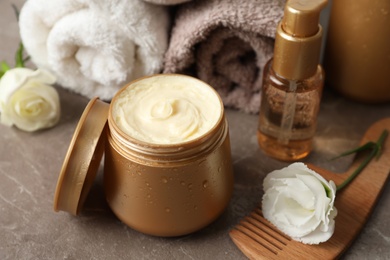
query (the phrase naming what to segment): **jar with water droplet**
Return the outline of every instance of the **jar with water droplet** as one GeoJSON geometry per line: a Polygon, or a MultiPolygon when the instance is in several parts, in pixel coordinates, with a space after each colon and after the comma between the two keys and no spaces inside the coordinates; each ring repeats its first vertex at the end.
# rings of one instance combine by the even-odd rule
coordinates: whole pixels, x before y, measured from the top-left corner
{"type": "MultiPolygon", "coordinates": [[[[204,132],[193,138],[177,141],[175,133],[171,133],[171,142],[153,142],[153,137],[137,138],[141,135],[132,135],[125,131],[117,119],[118,111],[111,104],[108,116],[108,124],[109,128],[106,148],[104,184],[107,200],[114,213],[125,223],[136,230],[149,234],[163,236],[176,236],[191,233],[207,225],[219,216],[225,209],[230,199],[233,188],[233,174],[227,121],[224,116],[223,105],[220,98],[213,88],[198,80],[187,76],[169,75],[162,75],[144,79],[131,83],[120,91],[114,98],[112,103],[121,102],[140,85],[147,84],[158,84],[160,76],[176,85],[175,77],[189,82],[203,94],[211,95],[210,99],[219,112],[214,124],[209,126],[204,132]],[[154,201],[153,205],[145,203],[140,200],[136,201],[130,196],[123,201],[122,193],[140,193],[149,192],[153,194],[154,201]],[[127,173],[133,169],[128,169],[120,161],[130,161],[138,166],[138,170],[142,172],[142,178],[134,179],[127,173]],[[184,205],[196,205],[196,211],[189,215],[184,205]],[[212,178],[217,181],[211,183],[206,180],[212,178]],[[137,189],[138,186],[146,186],[144,190],[137,189]]],[[[145,100],[150,93],[146,93],[142,95],[146,111],[149,105],[151,112],[149,120],[156,120],[159,127],[163,127],[163,121],[174,125],[174,116],[184,121],[184,117],[194,115],[199,112],[192,111],[191,105],[179,100],[180,95],[175,93],[163,100],[158,98],[149,104],[145,100]],[[180,109],[186,109],[186,115],[179,117],[180,109]]],[[[181,129],[182,125],[189,122],[180,121],[180,127],[177,131],[192,132],[197,126],[191,124],[187,125],[185,129],[181,129]]],[[[134,116],[124,120],[141,120],[134,116]]],[[[141,198],[146,198],[141,194],[137,194],[141,198]]],[[[156,131],[151,128],[152,135],[156,131]]],[[[179,86],[175,91],[180,91],[179,86]]]]}
{"type": "Polygon", "coordinates": [[[127,225],[143,233],[160,236],[181,236],[198,230],[209,224],[221,214],[229,203],[233,189],[233,174],[228,127],[220,97],[214,89],[200,80],[185,75],[155,75],[134,81],[125,86],[115,95],[110,105],[96,99],[92,100],[84,112],[77,128],[65,161],[57,186],[55,200],[55,210],[64,210],[77,215],[85,199],[99,165],[99,160],[86,164],[80,162],[102,157],[104,151],[104,188],[107,202],[116,216],[127,225]],[[95,147],[88,147],[84,140],[86,135],[90,140],[92,134],[96,137],[95,147]],[[197,205],[192,213],[188,215],[188,205],[197,205]]]}

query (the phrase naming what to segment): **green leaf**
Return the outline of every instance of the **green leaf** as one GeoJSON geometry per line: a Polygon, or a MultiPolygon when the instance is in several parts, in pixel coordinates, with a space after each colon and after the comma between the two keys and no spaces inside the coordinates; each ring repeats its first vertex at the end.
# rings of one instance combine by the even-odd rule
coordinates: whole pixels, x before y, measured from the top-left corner
{"type": "Polygon", "coordinates": [[[15,15],[17,19],[18,22],[19,20],[19,14],[20,14],[19,10],[15,4],[12,4],[12,7],[14,11],[15,15]]]}
{"type": "Polygon", "coordinates": [[[24,67],[24,60],[23,55],[24,47],[22,43],[20,41],[19,46],[19,47],[15,55],[15,67],[19,67],[20,68],[24,67]]]}
{"type": "Polygon", "coordinates": [[[377,143],[378,143],[378,151],[376,157],[377,161],[378,160],[382,153],[383,144],[386,139],[387,138],[389,134],[388,130],[385,129],[382,133],[377,143]]]}
{"type": "MultiPolygon", "coordinates": [[[[19,47],[15,55],[15,67],[23,67],[25,66],[25,62],[29,60],[29,57],[23,58],[23,55],[24,47],[22,42],[20,42],[19,47]]],[[[7,62],[3,61],[1,62],[0,63],[0,79],[2,78],[7,71],[11,69],[7,62]]],[[[19,10],[15,4],[12,4],[12,7],[14,11],[14,12],[18,22],[19,20],[19,14],[20,14],[19,10]]]]}
{"type": "MultiPolygon", "coordinates": [[[[362,162],[358,167],[344,182],[337,186],[337,191],[341,190],[343,188],[349,184],[369,163],[372,159],[376,157],[377,159],[380,157],[383,145],[388,135],[388,131],[386,128],[381,134],[377,142],[369,142],[353,150],[352,151],[359,152],[366,150],[370,150],[370,153],[368,155],[362,162]]],[[[342,156],[344,154],[351,154],[351,151],[350,151],[349,151],[337,157],[337,158],[342,156]]]]}
{"type": "Polygon", "coordinates": [[[331,189],[324,184],[322,182],[322,186],[324,187],[326,194],[328,198],[332,198],[331,197],[332,192],[331,189]]]}
{"type": "Polygon", "coordinates": [[[0,61],[0,67],[1,71],[5,73],[6,71],[10,70],[10,66],[8,65],[6,61],[2,61],[1,63],[0,61]]]}
{"type": "Polygon", "coordinates": [[[369,149],[373,149],[371,148],[376,145],[374,142],[371,141],[361,146],[345,152],[341,154],[338,156],[331,158],[331,160],[337,159],[345,156],[353,154],[359,152],[369,149]]]}
{"type": "Polygon", "coordinates": [[[0,64],[0,80],[9,68],[8,64],[4,61],[3,60],[0,64]]]}

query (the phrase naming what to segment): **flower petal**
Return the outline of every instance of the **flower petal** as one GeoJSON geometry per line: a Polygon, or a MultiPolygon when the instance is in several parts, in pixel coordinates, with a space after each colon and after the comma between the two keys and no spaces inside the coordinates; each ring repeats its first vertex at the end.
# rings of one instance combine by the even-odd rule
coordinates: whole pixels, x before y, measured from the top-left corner
{"type": "Polygon", "coordinates": [[[333,204],[335,199],[336,189],[335,185],[332,181],[328,182],[321,176],[302,163],[295,163],[280,170],[276,170],[268,174],[264,179],[263,183],[264,193],[262,203],[264,217],[285,233],[294,239],[306,243],[317,243],[325,241],[333,234],[335,225],[334,218],[338,213],[333,204]]]}
{"type": "Polygon", "coordinates": [[[2,111],[4,106],[8,101],[12,94],[17,90],[23,86],[29,81],[38,82],[41,84],[46,84],[50,85],[55,83],[56,79],[54,75],[47,71],[42,69],[33,70],[26,68],[14,68],[7,71],[1,79],[0,82],[0,104],[2,104],[0,107],[0,112],[2,111]]]}
{"type": "Polygon", "coordinates": [[[51,127],[58,122],[60,115],[59,99],[58,94],[54,88],[49,86],[41,85],[38,92],[37,88],[24,88],[14,93],[14,94],[11,98],[11,104],[14,109],[10,111],[15,126],[24,131],[35,131],[39,129],[51,127]]]}
{"type": "Polygon", "coordinates": [[[1,79],[0,82],[0,101],[3,105],[2,108],[8,101],[8,100],[13,93],[24,84],[27,79],[34,71],[30,69],[24,68],[13,68],[15,69],[8,70],[1,79]]]}
{"type": "Polygon", "coordinates": [[[324,225],[319,225],[314,231],[309,234],[305,236],[299,237],[295,237],[292,239],[299,241],[300,241],[306,244],[318,244],[326,241],[331,238],[334,232],[335,227],[335,223],[334,218],[337,214],[337,210],[335,208],[333,211],[335,215],[333,216],[332,217],[330,223],[326,226],[326,230],[323,226],[324,225]]]}

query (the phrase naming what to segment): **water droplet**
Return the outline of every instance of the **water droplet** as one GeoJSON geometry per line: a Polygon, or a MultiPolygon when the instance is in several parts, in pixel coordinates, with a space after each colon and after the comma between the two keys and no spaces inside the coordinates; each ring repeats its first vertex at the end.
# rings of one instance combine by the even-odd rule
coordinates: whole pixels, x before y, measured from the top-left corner
{"type": "Polygon", "coordinates": [[[150,185],[148,182],[144,182],[147,184],[145,185],[149,187],[150,185]]]}
{"type": "Polygon", "coordinates": [[[203,187],[206,188],[208,187],[208,182],[206,179],[203,183],[203,187]]]}
{"type": "Polygon", "coordinates": [[[162,177],[162,181],[163,183],[167,183],[169,181],[164,177],[162,177]]]}
{"type": "Polygon", "coordinates": [[[137,173],[140,177],[142,173],[139,171],[137,171],[137,173]]]}
{"type": "Polygon", "coordinates": [[[218,172],[221,172],[222,168],[223,167],[219,167],[218,170],[218,172]]]}
{"type": "Polygon", "coordinates": [[[168,207],[166,207],[165,210],[166,213],[170,213],[171,209],[168,207]]]}
{"type": "Polygon", "coordinates": [[[183,186],[185,186],[187,184],[183,181],[182,181],[179,183],[183,186]]]}
{"type": "Polygon", "coordinates": [[[147,194],[147,198],[151,198],[151,194],[147,194]]]}
{"type": "Polygon", "coordinates": [[[188,183],[188,188],[191,189],[193,185],[192,184],[191,182],[189,185],[188,183]]]}

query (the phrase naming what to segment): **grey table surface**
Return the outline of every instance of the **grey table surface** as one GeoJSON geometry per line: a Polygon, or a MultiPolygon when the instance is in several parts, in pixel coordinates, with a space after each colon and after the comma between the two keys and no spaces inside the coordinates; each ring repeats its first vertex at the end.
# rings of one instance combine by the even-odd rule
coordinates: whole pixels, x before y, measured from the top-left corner
{"type": "MultiPolygon", "coordinates": [[[[101,170],[93,186],[81,215],[76,217],[66,213],[54,213],[53,208],[53,198],[58,175],[69,143],[76,125],[88,99],[69,92],[57,86],[61,97],[62,116],[58,125],[51,129],[34,133],[26,133],[0,124],[0,259],[246,259],[229,238],[228,232],[243,217],[252,211],[260,202],[262,194],[262,180],[268,172],[285,166],[288,164],[267,158],[258,147],[256,137],[257,116],[227,109],[226,114],[229,122],[235,177],[234,194],[228,207],[221,217],[205,228],[193,234],[176,238],[162,238],[145,235],[129,228],[118,220],[110,210],[105,201],[102,186],[101,170]]],[[[348,158],[330,162],[329,158],[357,145],[368,126],[382,118],[390,116],[390,104],[376,105],[365,105],[348,100],[325,88],[318,121],[318,127],[312,154],[304,160],[330,170],[341,172],[347,168],[352,159],[348,158]]],[[[342,258],[347,259],[390,259],[390,184],[387,183],[375,209],[363,230],[342,258]]],[[[11,2],[21,7],[23,0],[0,0],[0,59],[11,61],[19,41],[18,28],[11,7],[11,2]]]]}

